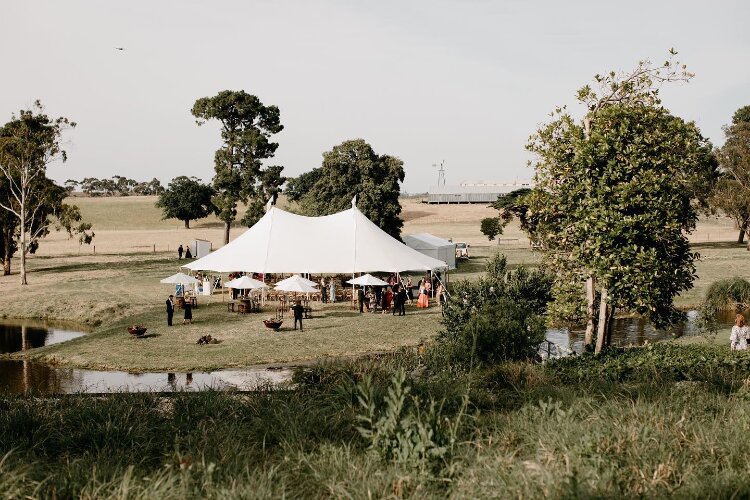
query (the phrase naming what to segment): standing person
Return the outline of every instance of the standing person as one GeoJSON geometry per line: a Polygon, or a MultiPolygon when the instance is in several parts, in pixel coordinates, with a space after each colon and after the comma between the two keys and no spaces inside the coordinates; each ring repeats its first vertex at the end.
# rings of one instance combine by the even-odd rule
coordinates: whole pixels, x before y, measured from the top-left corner
{"type": "Polygon", "coordinates": [[[335,281],[336,281],[335,277],[334,277],[330,279],[330,283],[329,298],[331,303],[335,303],[336,301],[336,285],[335,281]]]}
{"type": "Polygon", "coordinates": [[[375,298],[375,304],[373,308],[375,310],[378,306],[382,304],[382,301],[383,291],[381,286],[375,286],[377,287],[372,287],[374,288],[375,298]]]}
{"type": "Polygon", "coordinates": [[[406,291],[404,287],[400,287],[398,293],[399,300],[398,315],[401,316],[405,316],[405,304],[407,299],[407,295],[406,291]]]}
{"type": "Polygon", "coordinates": [[[397,284],[393,286],[393,303],[392,312],[391,310],[392,315],[395,315],[400,306],[399,305],[399,292],[400,286],[397,284]]]}
{"type": "Polygon", "coordinates": [[[303,317],[304,307],[302,306],[301,299],[297,299],[295,305],[291,308],[293,312],[294,316],[294,329],[297,330],[297,323],[299,322],[300,331],[303,331],[302,321],[303,317]]]}
{"type": "Polygon", "coordinates": [[[166,301],[167,323],[168,326],[172,326],[173,322],[174,306],[174,297],[173,295],[169,295],[168,299],[166,301]]]}
{"type": "Polygon", "coordinates": [[[363,313],[364,311],[364,307],[365,295],[364,290],[362,286],[360,286],[357,292],[357,299],[358,303],[359,313],[363,313]]]}
{"type": "Polygon", "coordinates": [[[408,277],[406,285],[406,291],[408,299],[411,305],[412,302],[413,303],[414,298],[413,297],[413,285],[412,278],[408,277]]]}
{"type": "Polygon", "coordinates": [[[184,297],[184,315],[183,324],[192,324],[192,304],[191,300],[190,295],[186,293],[184,297]]]}
{"type": "Polygon", "coordinates": [[[447,292],[441,281],[437,288],[436,294],[438,299],[438,302],[441,308],[441,314],[444,315],[444,311],[445,305],[447,301],[447,292]]]}
{"type": "Polygon", "coordinates": [[[180,244],[177,250],[178,254],[178,259],[182,259],[184,250],[182,245],[180,244]]]}
{"type": "Polygon", "coordinates": [[[187,259],[191,259],[192,257],[192,255],[191,250],[189,245],[186,246],[185,257],[187,259]]]}
{"type": "Polygon", "coordinates": [[[321,297],[322,303],[327,303],[328,299],[327,294],[327,289],[325,277],[321,277],[320,281],[321,297]]]}
{"type": "Polygon", "coordinates": [[[748,350],[748,328],[745,323],[745,317],[741,314],[737,314],[735,320],[735,326],[732,327],[730,338],[730,346],[731,350],[748,350]]]}
{"type": "Polygon", "coordinates": [[[383,291],[382,304],[382,314],[386,314],[391,306],[393,297],[393,294],[390,287],[384,287],[387,288],[383,291]]]}
{"type": "Polygon", "coordinates": [[[420,292],[419,297],[417,303],[418,308],[429,308],[429,297],[431,286],[429,281],[423,281],[420,287],[420,292]]]}

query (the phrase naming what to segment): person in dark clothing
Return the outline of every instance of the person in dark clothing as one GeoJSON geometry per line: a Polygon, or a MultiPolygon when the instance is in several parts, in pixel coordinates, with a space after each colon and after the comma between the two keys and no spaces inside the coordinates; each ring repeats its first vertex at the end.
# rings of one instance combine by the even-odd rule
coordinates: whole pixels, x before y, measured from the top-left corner
{"type": "Polygon", "coordinates": [[[303,331],[302,321],[303,317],[304,307],[303,307],[300,299],[297,299],[296,304],[291,308],[293,312],[294,316],[294,329],[297,330],[297,323],[299,322],[300,331],[303,331]]]}
{"type": "Polygon", "coordinates": [[[178,249],[177,250],[178,254],[178,258],[181,259],[182,259],[184,250],[182,245],[179,245],[178,249]]]}
{"type": "Polygon", "coordinates": [[[400,287],[398,294],[399,305],[398,308],[398,315],[401,316],[405,316],[405,304],[407,299],[407,295],[406,291],[404,287],[400,287]]]}
{"type": "Polygon", "coordinates": [[[184,315],[183,324],[192,324],[192,303],[188,295],[187,297],[186,295],[184,303],[184,315]]]}
{"type": "Polygon", "coordinates": [[[381,297],[383,294],[383,287],[377,286],[376,287],[372,287],[374,288],[375,296],[375,304],[371,306],[374,310],[380,303],[381,305],[381,297]]]}
{"type": "Polygon", "coordinates": [[[190,259],[192,258],[192,254],[191,251],[190,246],[187,246],[185,253],[185,257],[186,259],[190,259]]]}
{"type": "Polygon", "coordinates": [[[359,308],[359,312],[363,314],[364,303],[365,299],[365,295],[363,287],[360,286],[357,293],[357,297],[359,308]]]}
{"type": "Polygon", "coordinates": [[[401,287],[398,283],[393,286],[393,296],[392,315],[393,315],[397,314],[395,313],[400,310],[400,291],[401,287]]]}
{"type": "Polygon", "coordinates": [[[172,326],[174,310],[174,299],[173,295],[169,295],[168,299],[166,301],[167,323],[168,326],[172,326]]]}

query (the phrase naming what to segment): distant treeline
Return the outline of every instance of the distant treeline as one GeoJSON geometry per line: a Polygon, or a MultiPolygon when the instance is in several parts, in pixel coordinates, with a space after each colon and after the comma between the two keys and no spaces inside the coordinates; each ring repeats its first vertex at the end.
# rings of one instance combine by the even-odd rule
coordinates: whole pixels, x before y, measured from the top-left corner
{"type": "Polygon", "coordinates": [[[68,192],[79,191],[92,196],[119,196],[142,195],[158,195],[164,192],[164,188],[158,179],[154,178],[150,181],[146,182],[139,182],[123,176],[116,175],[109,178],[99,179],[91,177],[85,178],[81,181],[77,181],[69,178],[64,184],[68,192]]]}

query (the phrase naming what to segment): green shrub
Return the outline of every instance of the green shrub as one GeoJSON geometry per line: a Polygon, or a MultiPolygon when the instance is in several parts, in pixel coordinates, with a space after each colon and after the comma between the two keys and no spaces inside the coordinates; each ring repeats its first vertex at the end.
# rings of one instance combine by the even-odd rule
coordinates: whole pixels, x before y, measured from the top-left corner
{"type": "Polygon", "coordinates": [[[360,412],[357,418],[361,425],[357,429],[368,445],[368,449],[375,452],[383,461],[395,463],[423,474],[431,474],[443,471],[450,475],[451,471],[451,458],[456,445],[458,432],[464,418],[468,400],[466,396],[459,412],[451,419],[444,415],[442,404],[438,405],[434,399],[430,399],[426,409],[422,409],[422,401],[417,397],[411,395],[411,388],[406,382],[406,374],[402,369],[393,374],[390,386],[381,404],[377,400],[371,376],[366,376],[358,386],[358,397],[360,412]]]}
{"type": "Polygon", "coordinates": [[[453,283],[450,298],[444,309],[444,320],[445,330],[438,335],[440,340],[450,340],[462,335],[465,326],[473,315],[487,304],[497,303],[505,297],[525,308],[540,315],[545,312],[547,304],[551,299],[550,293],[552,281],[548,274],[539,270],[530,270],[521,266],[514,271],[507,270],[507,260],[503,255],[498,254],[488,260],[485,276],[474,282],[462,281],[453,283]]]}

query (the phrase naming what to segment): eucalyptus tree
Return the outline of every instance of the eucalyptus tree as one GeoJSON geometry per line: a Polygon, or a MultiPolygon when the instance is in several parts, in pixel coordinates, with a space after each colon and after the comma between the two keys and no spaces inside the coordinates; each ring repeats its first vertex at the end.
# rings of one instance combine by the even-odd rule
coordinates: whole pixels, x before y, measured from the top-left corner
{"type": "Polygon", "coordinates": [[[22,110],[0,129],[0,173],[4,178],[4,186],[0,195],[0,206],[4,211],[4,268],[9,274],[10,258],[16,250],[20,253],[20,266],[21,284],[27,284],[26,258],[29,253],[35,251],[41,238],[47,234],[51,228],[66,229],[70,235],[79,234],[81,243],[89,243],[93,237],[90,224],[83,222],[78,207],[63,204],[68,192],[64,187],[58,186],[46,176],[48,166],[55,161],[66,161],[67,155],[60,145],[63,131],[76,125],[65,117],[51,118],[45,114],[42,105],[37,101],[32,110],[22,110]],[[8,246],[7,238],[11,233],[16,241],[8,246]]]}
{"type": "Polygon", "coordinates": [[[233,91],[225,90],[212,97],[206,97],[196,100],[191,113],[196,117],[198,126],[210,120],[217,120],[221,125],[222,146],[215,154],[215,175],[213,179],[213,185],[216,191],[213,202],[218,209],[218,217],[225,223],[224,242],[228,244],[231,224],[237,217],[237,206],[239,202],[247,203],[252,215],[244,221],[249,222],[258,217],[258,206],[262,207],[270,196],[283,184],[284,180],[280,174],[282,167],[273,167],[263,170],[263,161],[274,156],[279,144],[271,141],[271,136],[282,131],[279,110],[276,106],[265,106],[258,97],[242,91],[233,91]]]}
{"type": "Polygon", "coordinates": [[[723,146],[717,150],[717,155],[722,172],[722,178],[718,183],[711,199],[713,206],[721,210],[729,217],[733,219],[739,228],[738,243],[743,243],[744,237],[750,227],[750,105],[736,110],[731,124],[724,127],[726,140],[723,146]]]}
{"type": "Polygon", "coordinates": [[[595,329],[597,353],[609,342],[609,328],[615,309],[621,308],[647,316],[658,326],[668,325],[679,316],[673,305],[674,296],[692,286],[697,255],[691,252],[686,236],[696,226],[697,210],[693,203],[695,197],[708,191],[704,184],[713,182],[712,171],[707,165],[711,147],[695,125],[672,115],[660,105],[659,86],[664,82],[689,80],[693,75],[673,59],[677,52],[670,51],[670,59],[659,67],[643,60],[632,72],[596,75],[597,91],[587,85],[578,92],[577,99],[587,107],[583,117],[577,121],[566,108],[557,108],[551,122],[542,126],[530,139],[527,149],[535,155],[535,190],[524,198],[528,206],[528,227],[556,276],[553,292],[556,300],[549,306],[553,318],[568,319],[587,318],[586,344],[591,345],[595,329]],[[598,316],[596,309],[597,293],[599,297],[598,316]]]}

